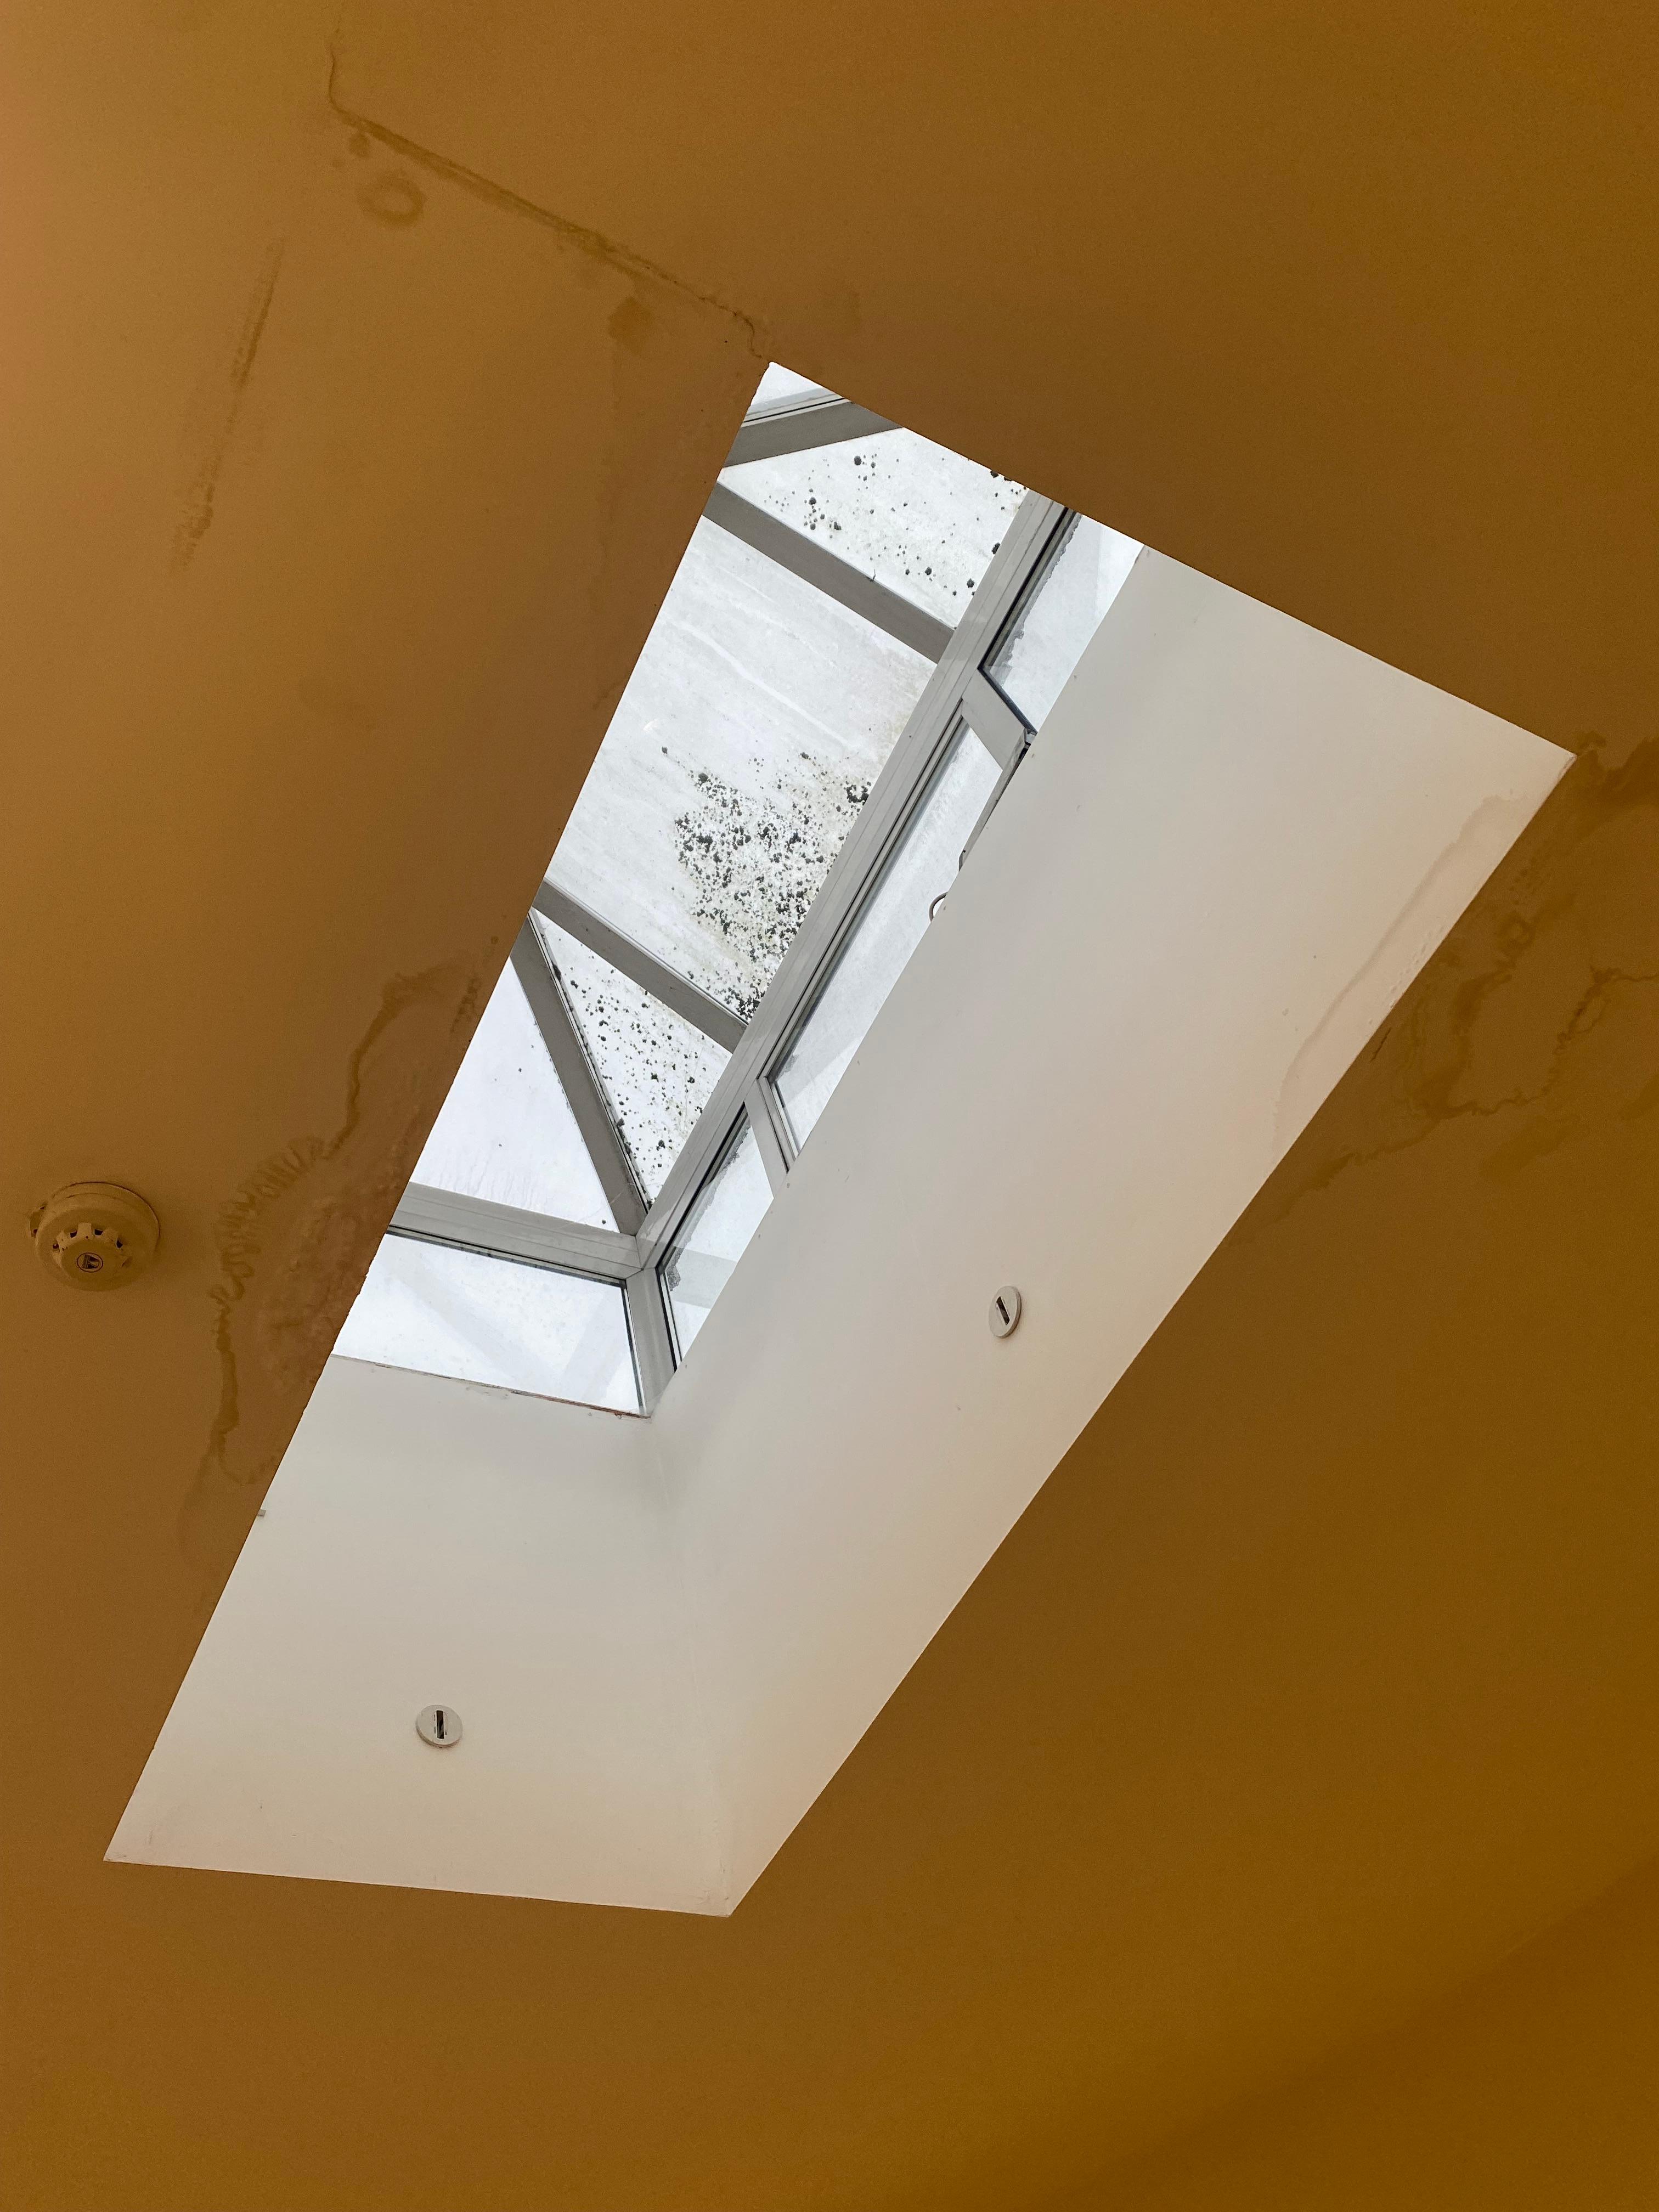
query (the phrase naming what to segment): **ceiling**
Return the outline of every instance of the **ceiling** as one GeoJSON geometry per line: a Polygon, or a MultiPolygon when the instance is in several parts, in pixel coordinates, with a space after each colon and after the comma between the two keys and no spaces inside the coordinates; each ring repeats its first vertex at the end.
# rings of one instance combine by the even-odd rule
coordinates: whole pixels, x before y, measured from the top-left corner
{"type": "Polygon", "coordinates": [[[567,2208],[1036,2206],[1454,1988],[1659,1851],[1655,1364],[1659,826],[1656,662],[1652,23],[1638,9],[1075,9],[612,7],[578,17],[491,6],[31,5],[1,33],[8,817],[0,1161],[12,1238],[0,1241],[0,1634],[11,1711],[0,1824],[7,2191],[27,2206],[567,2208]],[[772,356],[1585,756],[1068,1457],[738,1914],[729,1923],[105,1865],[100,1855],[506,951],[765,358],[772,356]],[[24,1230],[57,1183],[88,1174],[128,1179],[158,1206],[164,1256],[120,1299],[80,1301],[41,1274],[24,1230]]]}

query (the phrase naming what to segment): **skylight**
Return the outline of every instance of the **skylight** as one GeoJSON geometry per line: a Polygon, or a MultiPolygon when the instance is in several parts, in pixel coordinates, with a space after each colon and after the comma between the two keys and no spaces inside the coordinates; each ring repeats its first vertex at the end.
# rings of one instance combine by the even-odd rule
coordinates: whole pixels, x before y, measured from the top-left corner
{"type": "Polygon", "coordinates": [[[535,902],[337,1349],[343,1354],[627,1410],[648,1411],[684,1358],[1139,550],[1132,542],[774,364],[766,373],[566,827],[535,902]]]}
{"type": "Polygon", "coordinates": [[[1021,488],[906,430],[894,431],[730,468],[722,479],[732,491],[823,544],[948,624],[960,620],[1023,496],[1021,488]]]}
{"type": "Polygon", "coordinates": [[[553,858],[550,878],[747,1019],[753,1012],[848,831],[908,720],[931,672],[928,660],[706,519],[701,520],[553,858]]]}
{"type": "Polygon", "coordinates": [[[509,966],[495,987],[460,1069],[415,1170],[415,1183],[613,1231],[617,1225],[516,973],[509,966]]]}

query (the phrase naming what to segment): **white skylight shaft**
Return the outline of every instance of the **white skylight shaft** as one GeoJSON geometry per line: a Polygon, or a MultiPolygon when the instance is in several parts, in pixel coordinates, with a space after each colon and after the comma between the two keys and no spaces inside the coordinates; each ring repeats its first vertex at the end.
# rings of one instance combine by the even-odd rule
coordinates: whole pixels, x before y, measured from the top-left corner
{"type": "Polygon", "coordinates": [[[417,1169],[413,1187],[340,1344],[342,1351],[612,1405],[639,1386],[648,1409],[692,1342],[1119,586],[1138,547],[787,371],[773,368],[744,425],[732,463],[696,529],[553,857],[544,887],[417,1169]]]}

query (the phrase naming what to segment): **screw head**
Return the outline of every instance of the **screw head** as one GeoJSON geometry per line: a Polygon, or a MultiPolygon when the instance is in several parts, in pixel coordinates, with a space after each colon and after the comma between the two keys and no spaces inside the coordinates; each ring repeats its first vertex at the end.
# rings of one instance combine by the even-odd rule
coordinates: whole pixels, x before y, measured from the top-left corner
{"type": "Polygon", "coordinates": [[[1010,1285],[1000,1287],[991,1300],[988,1314],[989,1327],[994,1336],[1000,1339],[1006,1338],[1018,1327],[1023,1310],[1023,1297],[1018,1288],[1010,1285]]]}
{"type": "Polygon", "coordinates": [[[433,1705],[422,1710],[416,1720],[416,1731],[423,1741],[435,1747],[447,1748],[459,1741],[462,1735],[462,1722],[452,1705],[433,1705]]]}

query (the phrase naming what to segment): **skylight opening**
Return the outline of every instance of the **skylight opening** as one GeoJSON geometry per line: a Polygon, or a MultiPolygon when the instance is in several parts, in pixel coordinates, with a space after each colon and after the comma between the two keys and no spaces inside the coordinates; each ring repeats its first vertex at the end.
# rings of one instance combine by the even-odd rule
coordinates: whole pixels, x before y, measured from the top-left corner
{"type": "Polygon", "coordinates": [[[566,827],[535,902],[337,1347],[341,1354],[647,1412],[685,1356],[1140,550],[1133,542],[775,364],[765,374],[566,827]]]}
{"type": "Polygon", "coordinates": [[[748,1019],[912,713],[932,670],[926,658],[708,520],[701,520],[552,860],[550,879],[638,939],[672,967],[748,1019]]]}
{"type": "Polygon", "coordinates": [[[696,1195],[661,1265],[660,1279],[667,1304],[677,1359],[683,1359],[741,1258],[771,1202],[772,1192],[756,1129],[742,1116],[696,1195]]]}
{"type": "Polygon", "coordinates": [[[556,974],[616,1123],[636,1181],[647,1201],[654,1200],[698,1120],[731,1054],[582,942],[538,914],[533,924],[556,974]]]}
{"type": "Polygon", "coordinates": [[[958,727],[921,805],[915,811],[775,1070],[774,1080],[795,1149],[802,1146],[945,895],[964,849],[1003,773],[995,757],[965,725],[958,727]]]}
{"type": "Polygon", "coordinates": [[[808,536],[949,625],[960,621],[1024,495],[1023,488],[909,432],[894,429],[881,434],[729,468],[722,480],[738,495],[808,536]]]}
{"type": "Polygon", "coordinates": [[[414,1183],[594,1226],[613,1229],[617,1225],[515,969],[510,964],[500,978],[415,1170],[414,1183]]]}
{"type": "Polygon", "coordinates": [[[385,1238],[335,1348],[341,1356],[545,1396],[571,1399],[620,1412],[639,1413],[641,1400],[621,1287],[544,1266],[401,1235],[385,1238]]]}

